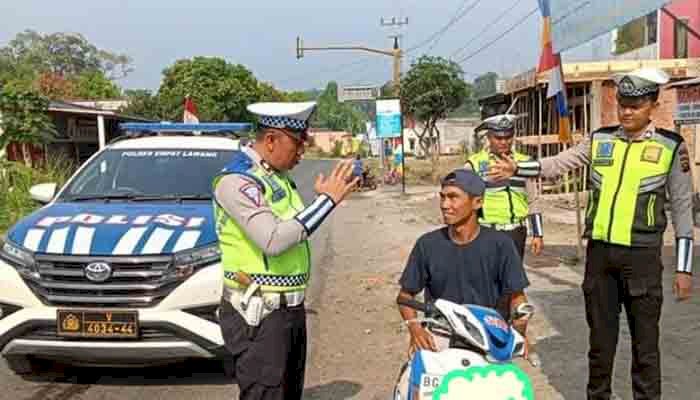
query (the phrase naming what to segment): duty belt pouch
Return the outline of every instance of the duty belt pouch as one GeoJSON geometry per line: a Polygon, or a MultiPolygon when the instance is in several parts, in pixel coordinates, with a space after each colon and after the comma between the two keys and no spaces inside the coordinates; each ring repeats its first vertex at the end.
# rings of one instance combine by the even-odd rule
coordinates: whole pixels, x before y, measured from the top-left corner
{"type": "Polygon", "coordinates": [[[263,320],[273,311],[279,307],[279,304],[272,304],[263,297],[259,292],[259,285],[254,283],[248,287],[244,293],[236,292],[232,292],[232,296],[230,296],[230,302],[235,310],[241,315],[250,327],[258,327],[263,320]]]}

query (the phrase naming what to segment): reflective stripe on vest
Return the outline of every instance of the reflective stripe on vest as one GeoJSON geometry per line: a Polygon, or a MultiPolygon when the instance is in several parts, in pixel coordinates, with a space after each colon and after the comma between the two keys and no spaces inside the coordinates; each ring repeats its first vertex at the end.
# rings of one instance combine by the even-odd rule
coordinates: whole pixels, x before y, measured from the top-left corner
{"type": "Polygon", "coordinates": [[[667,178],[671,168],[674,154],[679,142],[661,134],[656,133],[646,140],[629,142],[610,132],[596,132],[592,135],[591,146],[591,168],[590,181],[592,190],[586,215],[586,236],[593,239],[626,246],[641,246],[645,247],[659,245],[667,223],[664,208],[666,197],[665,189],[667,178]]]}
{"type": "MultiPolygon", "coordinates": [[[[478,222],[493,224],[506,224],[518,222],[527,216],[529,208],[526,187],[526,179],[517,177],[513,177],[507,181],[501,182],[486,182],[486,192],[484,196],[482,210],[482,216],[478,222]]],[[[484,150],[469,157],[469,161],[477,173],[484,179],[490,165],[494,159],[487,150],[484,150]]],[[[529,156],[516,152],[514,154],[516,162],[531,160],[529,156]]]]}
{"type": "MultiPolygon", "coordinates": [[[[214,201],[214,209],[222,257],[222,265],[225,285],[234,288],[241,287],[232,277],[235,272],[242,271],[248,274],[265,291],[296,291],[305,289],[309,279],[310,265],[310,250],[308,241],[304,241],[275,256],[266,256],[262,251],[247,235],[234,219],[227,215],[225,210],[214,201]]],[[[304,208],[303,201],[288,179],[265,171],[259,167],[255,166],[244,172],[232,171],[228,173],[240,173],[254,179],[264,186],[264,198],[275,216],[282,220],[290,220],[304,208]]],[[[224,175],[225,173],[214,179],[214,188],[224,175]]]]}

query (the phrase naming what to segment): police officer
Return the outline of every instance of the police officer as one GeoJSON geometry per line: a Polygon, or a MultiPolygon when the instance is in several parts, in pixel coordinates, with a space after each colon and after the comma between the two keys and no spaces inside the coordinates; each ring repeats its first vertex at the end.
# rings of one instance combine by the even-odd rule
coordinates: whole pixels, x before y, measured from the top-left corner
{"type": "Polygon", "coordinates": [[[671,215],[676,235],[677,262],[673,290],[679,300],[690,298],[692,287],[691,275],[693,235],[691,193],[691,180],[687,147],[681,136],[676,133],[655,127],[651,117],[659,105],[658,100],[661,85],[670,79],[662,70],[642,69],[631,73],[616,76],[619,126],[604,128],[596,131],[576,146],[555,156],[536,162],[499,161],[490,174],[493,179],[500,179],[515,174],[522,177],[542,176],[555,177],[575,168],[591,165],[590,184],[592,188],[587,206],[585,235],[588,239],[585,274],[583,285],[587,321],[590,329],[588,399],[611,399],[611,379],[618,336],[619,314],[624,304],[632,340],[632,378],[633,396],[636,400],[661,398],[661,380],[659,346],[659,324],[662,302],[662,265],[660,255],[667,220],[665,212],[666,201],[670,202],[671,215]]]}
{"type": "Polygon", "coordinates": [[[514,126],[515,115],[497,115],[486,119],[474,130],[477,133],[485,130],[488,141],[488,147],[468,158],[465,168],[473,170],[486,180],[486,190],[481,211],[480,225],[504,232],[513,239],[522,261],[527,235],[526,219],[530,224],[532,237],[532,250],[535,255],[539,255],[543,247],[543,226],[541,214],[535,210],[534,203],[536,192],[532,181],[525,178],[514,176],[507,180],[495,181],[490,180],[487,175],[490,165],[503,156],[512,157],[516,162],[531,161],[531,157],[513,150],[514,126]]]}
{"type": "Polygon", "coordinates": [[[309,120],[316,106],[314,102],[299,103],[260,103],[249,105],[248,110],[259,118],[260,129],[253,144],[234,153],[231,163],[214,180],[215,210],[224,274],[224,286],[220,320],[226,347],[233,355],[241,400],[298,400],[302,398],[307,345],[304,302],[305,292],[309,279],[311,258],[309,238],[331,212],[353,188],[357,180],[347,181],[353,164],[347,161],[340,162],[328,177],[319,174],[315,186],[317,197],[309,206],[305,206],[288,172],[297,165],[303,155],[309,120]]]}

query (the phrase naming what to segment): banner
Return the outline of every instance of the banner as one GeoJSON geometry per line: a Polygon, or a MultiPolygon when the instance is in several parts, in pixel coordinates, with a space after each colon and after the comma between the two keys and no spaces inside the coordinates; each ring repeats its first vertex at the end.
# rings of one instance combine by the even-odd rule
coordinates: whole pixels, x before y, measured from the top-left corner
{"type": "Polygon", "coordinates": [[[402,130],[401,111],[400,102],[397,98],[392,100],[376,100],[376,133],[378,138],[389,138],[401,136],[402,130]]]}
{"type": "Polygon", "coordinates": [[[551,23],[553,46],[553,53],[558,53],[587,42],[618,27],[658,9],[671,2],[671,0],[557,0],[551,2],[551,23]]]}

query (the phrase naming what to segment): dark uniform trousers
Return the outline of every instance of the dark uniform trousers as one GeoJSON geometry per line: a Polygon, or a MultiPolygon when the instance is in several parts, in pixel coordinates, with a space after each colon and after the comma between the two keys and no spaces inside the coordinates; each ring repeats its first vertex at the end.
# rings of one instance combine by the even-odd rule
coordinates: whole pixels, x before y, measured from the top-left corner
{"type": "Polygon", "coordinates": [[[511,237],[514,243],[522,262],[524,259],[524,254],[527,236],[527,228],[523,227],[519,227],[509,231],[501,231],[511,237]]]}
{"type": "Polygon", "coordinates": [[[662,302],[662,266],[659,247],[647,248],[633,248],[614,245],[599,241],[588,240],[584,281],[582,287],[584,293],[587,321],[590,329],[589,370],[589,379],[587,387],[587,400],[607,400],[611,398],[611,383],[616,349],[618,341],[619,316],[623,304],[625,309],[632,341],[632,361],[631,372],[634,400],[661,399],[661,384],[659,343],[659,324],[662,302]]]}
{"type": "Polygon", "coordinates": [[[221,326],[226,348],[233,356],[234,368],[240,391],[240,400],[301,400],[304,386],[307,340],[305,308],[303,304],[295,307],[284,306],[268,315],[257,328],[251,331],[245,321],[227,300],[222,300],[221,309],[221,326]]]}

